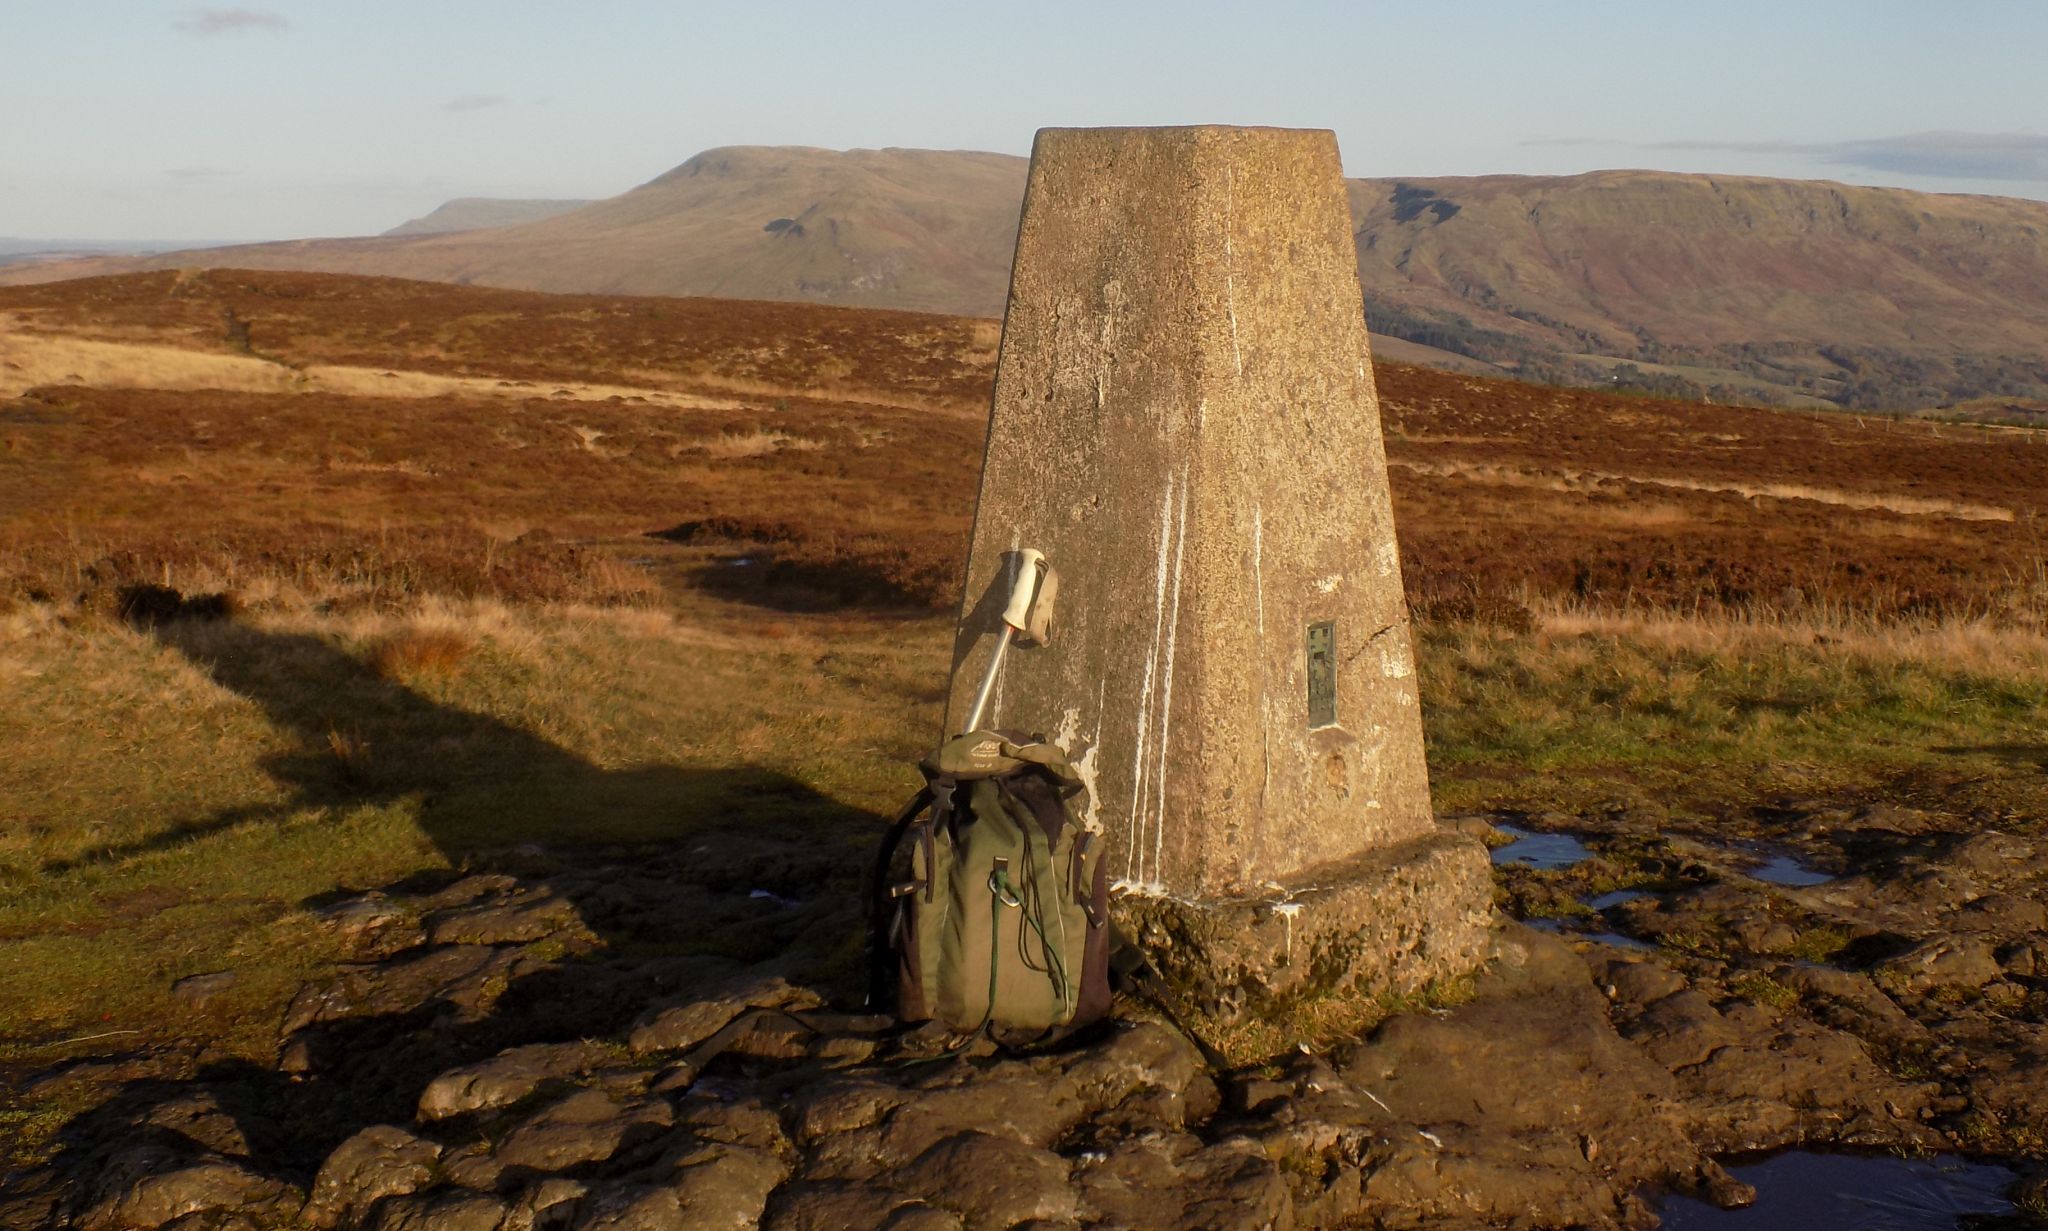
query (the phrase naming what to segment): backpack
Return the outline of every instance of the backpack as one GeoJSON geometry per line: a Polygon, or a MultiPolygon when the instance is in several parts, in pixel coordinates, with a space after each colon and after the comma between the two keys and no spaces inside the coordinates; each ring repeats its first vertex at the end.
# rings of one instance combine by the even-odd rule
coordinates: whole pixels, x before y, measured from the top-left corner
{"type": "Polygon", "coordinates": [[[1086,790],[1059,745],[1010,732],[981,730],[950,739],[919,766],[927,782],[890,827],[876,855],[871,913],[872,1005],[893,1008],[905,1022],[937,1021],[962,1033],[998,1028],[1053,1036],[1103,1018],[1111,1007],[1109,956],[1111,944],[1103,834],[1082,822],[1075,806],[1086,790]]]}

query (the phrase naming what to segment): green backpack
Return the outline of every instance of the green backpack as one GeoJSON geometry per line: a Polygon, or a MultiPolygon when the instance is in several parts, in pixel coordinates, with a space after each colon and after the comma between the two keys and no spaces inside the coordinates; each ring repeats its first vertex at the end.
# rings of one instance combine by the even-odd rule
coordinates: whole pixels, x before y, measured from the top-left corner
{"type": "Polygon", "coordinates": [[[873,1004],[893,1004],[897,1018],[911,1022],[935,1020],[962,1032],[994,1027],[1054,1034],[1098,1020],[1110,1010],[1110,933],[1102,834],[1081,822],[1075,805],[1086,791],[1059,745],[1011,733],[982,730],[951,738],[920,766],[927,783],[891,826],[877,854],[872,914],[873,1004]]]}

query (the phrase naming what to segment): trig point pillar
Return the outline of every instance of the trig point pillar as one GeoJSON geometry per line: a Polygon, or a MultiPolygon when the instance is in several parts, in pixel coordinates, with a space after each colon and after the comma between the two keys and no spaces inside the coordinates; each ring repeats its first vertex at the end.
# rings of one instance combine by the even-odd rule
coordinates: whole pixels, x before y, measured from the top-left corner
{"type": "Polygon", "coordinates": [[[1191,1007],[1226,1017],[1301,995],[1351,988],[1405,991],[1475,964],[1487,930],[1490,875],[1478,843],[1438,832],[1430,808],[1413,656],[1348,207],[1334,134],[1324,131],[1210,127],[1041,130],[1034,147],[1008,304],[948,714],[949,730],[967,714],[993,644],[1017,548],[1040,548],[1061,575],[1052,643],[1010,652],[982,726],[1033,728],[1067,743],[1087,777],[1128,922],[1191,1007]]]}

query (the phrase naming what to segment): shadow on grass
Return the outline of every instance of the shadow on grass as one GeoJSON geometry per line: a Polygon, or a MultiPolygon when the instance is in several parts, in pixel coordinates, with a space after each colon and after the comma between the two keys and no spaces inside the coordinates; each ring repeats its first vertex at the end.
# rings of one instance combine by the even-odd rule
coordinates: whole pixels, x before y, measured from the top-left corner
{"type": "Polygon", "coordinates": [[[686,571],[692,585],[720,597],[775,612],[797,614],[859,610],[867,614],[924,618],[949,607],[951,584],[936,584],[931,568],[915,568],[908,559],[890,560],[885,545],[834,544],[831,552],[823,552],[796,526],[707,517],[649,533],[648,538],[697,549],[701,559],[686,571]]]}
{"type": "MultiPolygon", "coordinates": [[[[279,811],[415,801],[418,825],[453,866],[363,894],[325,893],[300,905],[320,911],[352,897],[407,912],[395,934],[381,933],[328,983],[308,985],[285,1012],[276,1066],[168,1054],[147,1074],[108,1074],[88,1109],[59,1130],[59,1152],[43,1183],[75,1217],[99,1174],[119,1171],[118,1156],[143,1141],[171,1154],[245,1149],[256,1169],[303,1186],[333,1146],[368,1124],[410,1122],[420,1090],[434,1075],[520,1045],[621,1037],[651,1004],[761,962],[851,1000],[861,985],[860,873],[881,818],[835,801],[780,773],[756,767],[608,769],[514,724],[439,702],[319,638],[183,617],[140,622],[159,642],[182,653],[220,685],[256,703],[293,742],[263,766],[292,797],[279,811]],[[538,904],[549,922],[536,934],[510,916],[538,904]]],[[[160,849],[263,818],[244,809],[180,827],[145,844],[160,849]]]]}
{"type": "Polygon", "coordinates": [[[99,847],[71,859],[49,861],[40,866],[39,875],[46,877],[61,876],[91,865],[121,861],[175,848],[247,825],[281,819],[291,811],[290,805],[249,805],[221,810],[206,816],[171,824],[141,840],[99,847]]]}
{"type": "Polygon", "coordinates": [[[557,841],[572,844],[679,840],[704,830],[750,842],[759,828],[863,821],[869,815],[836,802],[775,771],[745,766],[692,769],[661,765],[610,770],[506,720],[439,702],[316,636],[266,631],[232,622],[181,619],[154,625],[151,634],[190,659],[221,686],[258,704],[274,726],[295,736],[292,746],[263,760],[263,769],[293,796],[288,806],[343,807],[417,800],[419,823],[428,837],[456,864],[502,848],[557,841]]]}
{"type": "Polygon", "coordinates": [[[1958,756],[1988,756],[2011,765],[2029,766],[2048,774],[2048,744],[2027,743],[2005,744],[1943,746],[1935,749],[1944,754],[1958,756]]]}

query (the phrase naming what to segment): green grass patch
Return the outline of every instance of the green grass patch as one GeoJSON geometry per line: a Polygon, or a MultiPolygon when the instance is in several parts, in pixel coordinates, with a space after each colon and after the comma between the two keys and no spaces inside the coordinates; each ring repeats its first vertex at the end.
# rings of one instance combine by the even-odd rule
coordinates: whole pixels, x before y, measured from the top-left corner
{"type": "Polygon", "coordinates": [[[1798,1003],[1800,997],[1797,991],[1768,975],[1758,972],[1750,972],[1739,976],[1730,983],[1730,990],[1738,996],[1781,1012],[1788,1010],[1798,1003]]]}
{"type": "Polygon", "coordinates": [[[1787,956],[1814,963],[1826,963],[1831,961],[1847,947],[1853,938],[1847,929],[1833,926],[1819,926],[1802,931],[1792,946],[1786,950],[1787,956]]]}
{"type": "Polygon", "coordinates": [[[1792,643],[1686,648],[1606,634],[1515,634],[1460,625],[1424,626],[1418,655],[1432,780],[1439,808],[1454,810],[1493,808],[1592,810],[1615,803],[1715,813],[1728,803],[1781,793],[1869,790],[1913,772],[2016,778],[2036,775],[2036,767],[1999,754],[1998,749],[2042,743],[2048,706],[2048,678],[1993,676],[1925,661],[1841,652],[1826,645],[1792,643]]]}

